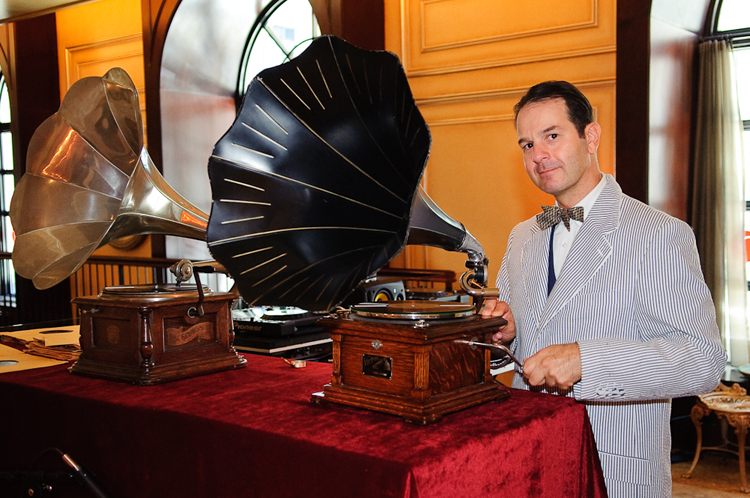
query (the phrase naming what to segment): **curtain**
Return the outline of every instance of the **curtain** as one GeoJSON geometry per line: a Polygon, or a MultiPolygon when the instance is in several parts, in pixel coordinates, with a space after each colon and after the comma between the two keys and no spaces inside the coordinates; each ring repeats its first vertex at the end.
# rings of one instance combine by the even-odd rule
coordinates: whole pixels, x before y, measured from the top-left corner
{"type": "Polygon", "coordinates": [[[745,272],[744,237],[745,187],[742,141],[743,128],[739,113],[736,82],[733,72],[731,41],[726,40],[711,40],[699,44],[699,75],[695,158],[693,168],[692,219],[705,277],[714,299],[719,327],[731,364],[740,365],[750,362],[750,340],[747,319],[747,282],[745,272]]]}

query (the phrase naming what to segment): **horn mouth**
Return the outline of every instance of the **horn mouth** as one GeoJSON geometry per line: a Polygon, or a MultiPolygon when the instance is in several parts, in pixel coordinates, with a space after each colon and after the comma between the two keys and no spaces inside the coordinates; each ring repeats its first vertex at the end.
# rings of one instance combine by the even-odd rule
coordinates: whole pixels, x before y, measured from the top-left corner
{"type": "Polygon", "coordinates": [[[11,203],[10,216],[16,235],[13,256],[14,270],[23,277],[31,279],[35,287],[42,290],[56,285],[78,270],[96,249],[113,239],[140,234],[165,234],[205,240],[208,215],[190,203],[170,187],[154,165],[142,143],[143,134],[137,90],[125,71],[116,67],[100,78],[94,77],[83,78],[72,86],[57,112],[39,126],[30,141],[26,172],[17,185],[11,203]],[[91,121],[95,115],[104,126],[92,126],[91,121]]]}

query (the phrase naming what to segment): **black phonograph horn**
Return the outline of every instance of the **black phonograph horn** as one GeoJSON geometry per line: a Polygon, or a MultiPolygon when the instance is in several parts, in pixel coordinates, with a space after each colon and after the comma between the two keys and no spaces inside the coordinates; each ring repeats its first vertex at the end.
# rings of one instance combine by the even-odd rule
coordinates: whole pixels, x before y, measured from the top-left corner
{"type": "Polygon", "coordinates": [[[236,281],[243,297],[249,304],[294,305],[311,310],[329,310],[344,299],[360,282],[383,266],[409,242],[468,252],[470,270],[461,282],[475,294],[486,282],[486,263],[480,244],[459,224],[446,215],[418,187],[430,148],[430,132],[414,101],[401,64],[392,53],[361,50],[336,37],[326,36],[315,39],[301,55],[284,64],[262,71],[251,81],[235,122],[216,145],[208,164],[213,199],[207,234],[209,249],[236,281]]]}
{"type": "Polygon", "coordinates": [[[293,305],[315,311],[329,310],[342,301],[359,283],[385,265],[406,243],[430,245],[468,253],[467,270],[460,284],[473,296],[486,296],[486,261],[482,248],[465,228],[437,207],[419,185],[430,147],[430,131],[416,106],[401,65],[394,54],[361,50],[335,37],[319,37],[295,60],[261,72],[251,83],[236,120],[216,146],[208,164],[213,200],[210,218],[171,188],[155,167],[143,145],[140,110],[136,88],[126,72],[116,67],[102,77],[82,78],[71,87],[58,112],[39,125],[29,145],[27,171],[18,184],[11,203],[11,219],[16,235],[13,260],[16,271],[42,290],[55,285],[79,269],[96,248],[113,239],[130,235],[156,233],[206,240],[216,261],[208,264],[231,274],[248,304],[293,305]]]}
{"type": "Polygon", "coordinates": [[[186,200],[170,187],[156,168],[143,145],[143,132],[137,90],[125,70],[114,68],[101,77],[85,77],[71,86],[58,111],[39,126],[32,137],[28,150],[26,172],[17,185],[11,203],[10,215],[16,238],[13,254],[14,268],[19,275],[31,279],[36,288],[46,289],[60,282],[79,269],[95,249],[113,239],[130,235],[153,233],[169,234],[204,240],[208,216],[186,200]]]}

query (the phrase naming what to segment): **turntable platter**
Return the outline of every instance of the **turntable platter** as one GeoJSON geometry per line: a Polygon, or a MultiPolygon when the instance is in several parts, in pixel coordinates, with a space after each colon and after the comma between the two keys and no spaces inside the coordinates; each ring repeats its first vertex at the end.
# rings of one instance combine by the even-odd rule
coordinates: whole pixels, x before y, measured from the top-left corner
{"type": "MultiPolygon", "coordinates": [[[[186,284],[179,285],[173,284],[142,284],[138,285],[106,286],[101,292],[101,297],[105,299],[149,298],[162,300],[168,298],[178,298],[193,295],[197,296],[197,286],[186,284]]],[[[202,285],[204,294],[211,294],[212,290],[208,287],[202,285]]]]}
{"type": "Polygon", "coordinates": [[[269,307],[263,310],[261,318],[264,320],[273,320],[277,321],[297,319],[306,317],[311,315],[308,311],[297,307],[289,306],[283,307],[269,307]]]}
{"type": "Polygon", "coordinates": [[[397,319],[403,320],[408,319],[446,319],[467,317],[475,314],[475,308],[472,304],[464,303],[414,300],[366,303],[360,303],[351,307],[352,314],[362,317],[397,319]]]}

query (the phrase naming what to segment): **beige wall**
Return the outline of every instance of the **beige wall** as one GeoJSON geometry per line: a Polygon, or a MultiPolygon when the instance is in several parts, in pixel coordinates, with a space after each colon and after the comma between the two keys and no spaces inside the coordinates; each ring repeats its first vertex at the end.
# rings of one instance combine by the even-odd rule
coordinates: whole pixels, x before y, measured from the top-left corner
{"type": "MultiPolygon", "coordinates": [[[[145,86],[142,38],[141,1],[137,0],[99,0],[58,10],[56,16],[60,93],[62,99],[71,85],[81,78],[92,76],[101,77],[112,67],[120,67],[128,73],[138,90],[140,106],[144,128],[144,141],[146,136],[145,123],[145,86]]],[[[145,241],[132,250],[121,250],[107,244],[96,251],[95,255],[106,255],[144,257],[151,257],[150,239],[146,236],[145,241]]],[[[127,239],[132,241],[143,237],[127,239]]]]}
{"type": "MultiPolygon", "coordinates": [[[[614,173],[616,0],[523,0],[384,0],[386,48],[400,56],[420,109],[432,131],[432,148],[423,183],[427,192],[449,215],[462,222],[483,245],[490,260],[491,281],[497,273],[509,231],[516,223],[540,211],[540,205],[552,200],[537,191],[525,175],[516,141],[511,107],[531,84],[548,79],[566,79],[580,86],[591,100],[604,131],[599,157],[603,170],[614,173]]],[[[57,16],[61,95],[79,77],[102,74],[111,67],[120,66],[127,70],[139,89],[142,111],[145,107],[142,49],[140,0],[101,0],[59,10],[57,16]]],[[[459,273],[464,270],[464,255],[432,248],[410,247],[393,262],[393,266],[451,269],[459,273]]],[[[107,246],[98,253],[115,254],[115,250],[107,246]]],[[[143,244],[137,252],[146,251],[150,254],[150,244],[143,244]]]]}
{"type": "MultiPolygon", "coordinates": [[[[509,232],[516,223],[540,211],[540,205],[550,203],[552,198],[538,192],[525,174],[514,128],[512,107],[530,85],[544,80],[563,79],[578,85],[590,99],[603,129],[603,136],[599,151],[600,163],[604,171],[614,173],[616,29],[616,0],[523,0],[385,0],[385,22],[386,48],[400,56],[417,103],[431,130],[432,147],[424,179],[425,191],[449,214],[461,222],[482,244],[490,260],[490,281],[494,282],[509,232]]],[[[399,266],[451,269],[459,273],[464,271],[465,255],[432,248],[409,247],[392,265],[399,266]]]]}
{"type": "MultiPolygon", "coordinates": [[[[56,12],[56,21],[60,90],[61,100],[72,84],[82,78],[92,76],[100,77],[113,67],[120,67],[128,73],[138,90],[145,139],[145,91],[140,0],[99,0],[62,9],[56,12]]],[[[90,278],[85,269],[78,270],[78,278],[71,279],[71,296],[98,294],[104,285],[118,285],[132,283],[119,281],[117,275],[107,274],[102,267],[88,271],[98,271],[98,277],[90,278]],[[88,287],[96,281],[100,287],[88,287]]],[[[151,237],[131,236],[118,241],[124,247],[116,247],[107,243],[93,253],[100,256],[151,257],[151,237]],[[129,243],[136,246],[126,249],[129,243]]],[[[151,275],[139,274],[140,283],[146,282],[151,275]]],[[[75,317],[77,310],[74,306],[73,312],[75,317]]]]}

